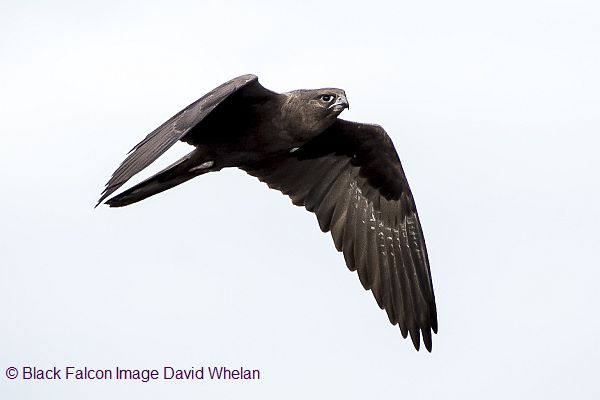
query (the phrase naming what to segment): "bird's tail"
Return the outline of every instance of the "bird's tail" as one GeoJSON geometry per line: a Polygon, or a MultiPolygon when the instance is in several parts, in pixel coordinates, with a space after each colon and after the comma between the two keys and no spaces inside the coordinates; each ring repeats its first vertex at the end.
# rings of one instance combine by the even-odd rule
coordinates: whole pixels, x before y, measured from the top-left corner
{"type": "Polygon", "coordinates": [[[118,195],[113,197],[105,202],[111,207],[120,207],[132,204],[174,187],[199,175],[209,172],[221,169],[214,166],[214,161],[202,161],[198,154],[198,150],[195,150],[174,163],[160,172],[147,179],[118,195]]]}

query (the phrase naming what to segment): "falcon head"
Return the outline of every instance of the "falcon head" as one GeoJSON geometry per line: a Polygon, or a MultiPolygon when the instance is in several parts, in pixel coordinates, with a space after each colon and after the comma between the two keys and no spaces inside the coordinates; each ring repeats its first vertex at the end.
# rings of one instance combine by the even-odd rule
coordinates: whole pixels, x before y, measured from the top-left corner
{"type": "Polygon", "coordinates": [[[349,104],[344,91],[340,89],[330,88],[321,89],[310,91],[314,93],[308,101],[309,104],[317,110],[323,110],[326,115],[334,114],[336,118],[344,109],[349,108],[349,104]]]}
{"type": "Polygon", "coordinates": [[[304,90],[298,90],[287,93],[287,100],[284,109],[285,119],[294,125],[289,127],[305,137],[309,138],[322,132],[330,126],[344,109],[349,108],[349,104],[344,90],[335,88],[322,88],[324,89],[304,90]]]}

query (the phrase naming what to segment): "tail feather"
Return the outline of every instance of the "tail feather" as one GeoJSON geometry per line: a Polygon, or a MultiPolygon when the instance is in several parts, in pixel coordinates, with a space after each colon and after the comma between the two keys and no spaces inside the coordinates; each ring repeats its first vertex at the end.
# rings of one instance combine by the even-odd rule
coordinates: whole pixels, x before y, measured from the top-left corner
{"type": "Polygon", "coordinates": [[[218,170],[212,161],[203,162],[196,151],[193,151],[176,162],[158,173],[127,190],[109,199],[104,203],[112,207],[123,207],[140,201],[154,195],[174,187],[199,175],[209,172],[218,170]]]}

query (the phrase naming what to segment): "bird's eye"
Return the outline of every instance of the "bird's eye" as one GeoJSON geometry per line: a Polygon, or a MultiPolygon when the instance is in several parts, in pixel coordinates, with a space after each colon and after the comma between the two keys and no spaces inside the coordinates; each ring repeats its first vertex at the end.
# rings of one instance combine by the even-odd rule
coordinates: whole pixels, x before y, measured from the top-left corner
{"type": "Polygon", "coordinates": [[[328,94],[326,94],[321,96],[321,100],[322,100],[327,103],[331,101],[333,98],[334,97],[328,94]]]}

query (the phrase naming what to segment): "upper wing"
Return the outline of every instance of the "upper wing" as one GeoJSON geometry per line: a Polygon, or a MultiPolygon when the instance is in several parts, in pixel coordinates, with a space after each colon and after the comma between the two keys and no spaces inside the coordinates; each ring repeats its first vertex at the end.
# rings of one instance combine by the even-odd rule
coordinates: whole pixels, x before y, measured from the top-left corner
{"type": "Polygon", "coordinates": [[[235,78],[217,87],[176,114],[149,134],[139,143],[130,150],[127,157],[113,174],[107,183],[97,205],[114,192],[133,176],[145,168],[153,162],[168,149],[181,139],[196,125],[200,122],[230,95],[243,89],[253,91],[271,92],[259,85],[257,76],[248,74],[235,78]]]}
{"type": "Polygon", "coordinates": [[[362,284],[367,289],[371,289],[379,306],[386,309],[391,324],[398,323],[404,338],[409,333],[417,351],[420,345],[420,330],[426,348],[431,351],[431,331],[437,334],[437,314],[427,252],[415,204],[399,159],[390,138],[380,126],[337,120],[332,127],[291,154],[279,156],[242,169],[290,197],[293,203],[315,213],[323,232],[330,230],[337,250],[343,252],[348,268],[357,271],[362,284]]]}

